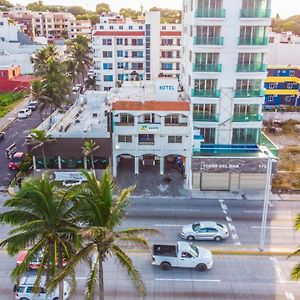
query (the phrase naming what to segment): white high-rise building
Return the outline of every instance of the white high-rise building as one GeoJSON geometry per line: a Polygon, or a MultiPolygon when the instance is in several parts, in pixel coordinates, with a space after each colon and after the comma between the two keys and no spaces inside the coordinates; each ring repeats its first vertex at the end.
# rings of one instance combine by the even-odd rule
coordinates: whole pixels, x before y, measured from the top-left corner
{"type": "Polygon", "coordinates": [[[145,13],[145,19],[141,20],[132,20],[113,13],[105,14],[100,16],[100,23],[96,25],[96,29],[93,34],[94,68],[96,76],[96,82],[99,90],[108,90],[119,85],[123,81],[146,80],[156,80],[159,76],[164,77],[175,77],[179,78],[180,74],[181,44],[181,24],[160,24],[160,12],[156,11],[151,11],[145,13]]]}

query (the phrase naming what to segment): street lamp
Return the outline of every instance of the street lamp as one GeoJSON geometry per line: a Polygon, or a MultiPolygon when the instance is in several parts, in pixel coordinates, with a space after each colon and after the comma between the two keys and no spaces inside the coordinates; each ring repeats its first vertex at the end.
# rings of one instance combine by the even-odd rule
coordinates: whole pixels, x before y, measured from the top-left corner
{"type": "Polygon", "coordinates": [[[260,251],[264,251],[265,242],[266,226],[267,220],[268,208],[270,193],[271,188],[272,184],[271,185],[272,173],[272,163],[277,161],[270,157],[269,152],[265,151],[264,154],[265,152],[268,156],[267,167],[267,172],[264,199],[263,209],[262,222],[261,230],[260,243],[259,249],[260,251]]]}

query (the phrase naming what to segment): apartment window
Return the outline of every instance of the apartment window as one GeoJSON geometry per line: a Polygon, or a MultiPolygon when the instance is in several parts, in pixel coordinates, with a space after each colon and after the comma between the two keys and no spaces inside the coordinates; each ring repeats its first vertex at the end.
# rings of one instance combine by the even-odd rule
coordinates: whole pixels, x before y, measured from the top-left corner
{"type": "Polygon", "coordinates": [[[104,87],[104,89],[103,87],[104,91],[110,91],[112,87],[104,87]]]}
{"type": "Polygon", "coordinates": [[[252,128],[235,128],[237,129],[233,129],[232,136],[232,144],[257,144],[259,141],[260,133],[260,129],[252,128]]]}
{"type": "Polygon", "coordinates": [[[181,46],[181,40],[179,39],[177,39],[177,46],[181,46]]]}
{"type": "Polygon", "coordinates": [[[132,39],[131,44],[134,46],[139,45],[143,45],[143,39],[132,39]]]}
{"type": "Polygon", "coordinates": [[[192,62],[192,51],[189,51],[189,61],[192,62]]]}
{"type": "Polygon", "coordinates": [[[193,35],[193,26],[190,26],[190,37],[194,36],[193,35]]]}
{"type": "Polygon", "coordinates": [[[109,26],[109,29],[112,30],[115,28],[113,26],[109,26]]]}
{"type": "Polygon", "coordinates": [[[162,26],[162,30],[166,30],[166,26],[162,26]]]}
{"type": "Polygon", "coordinates": [[[99,29],[103,30],[104,28],[105,27],[101,25],[100,27],[99,25],[99,29]]]}
{"type": "Polygon", "coordinates": [[[168,136],[168,143],[182,143],[182,136],[168,136]]]}
{"type": "Polygon", "coordinates": [[[276,84],[272,83],[269,84],[269,89],[272,90],[276,88],[276,84]]]}
{"type": "Polygon", "coordinates": [[[143,26],[139,26],[139,30],[143,30],[143,26]]]}
{"type": "Polygon", "coordinates": [[[122,113],[120,115],[120,122],[123,123],[132,123],[130,124],[134,123],[134,116],[130,114],[122,113]]]}
{"type": "Polygon", "coordinates": [[[240,78],[237,82],[236,86],[237,90],[260,90],[261,86],[261,80],[257,79],[244,79],[240,80],[240,78]]]}
{"type": "Polygon", "coordinates": [[[123,51],[121,50],[117,50],[117,57],[123,57],[123,51]]]}
{"type": "Polygon", "coordinates": [[[111,46],[112,44],[112,39],[103,39],[102,41],[102,45],[107,45],[111,46]]]}
{"type": "Polygon", "coordinates": [[[154,145],[155,142],[154,138],[154,134],[139,134],[138,137],[138,141],[139,145],[154,145]]]}
{"type": "Polygon", "coordinates": [[[173,70],[173,63],[162,63],[161,66],[161,70],[173,70]]]}
{"type": "Polygon", "coordinates": [[[176,30],[176,26],[172,26],[172,30],[176,30]]]}
{"type": "Polygon", "coordinates": [[[124,79],[124,74],[118,74],[117,77],[119,81],[123,81],[124,79]]]}
{"type": "Polygon", "coordinates": [[[144,66],[143,63],[132,63],[132,69],[135,70],[143,70],[144,66]]]}
{"type": "Polygon", "coordinates": [[[161,44],[164,46],[169,46],[173,45],[173,39],[162,39],[161,44]]]}
{"type": "Polygon", "coordinates": [[[116,44],[119,45],[123,45],[123,39],[121,38],[117,38],[116,40],[116,44]]]}
{"type": "Polygon", "coordinates": [[[195,90],[216,90],[217,88],[217,80],[215,79],[196,79],[195,82],[195,90]]]}
{"type": "Polygon", "coordinates": [[[119,30],[123,30],[123,26],[119,26],[119,30]]]}
{"type": "Polygon", "coordinates": [[[293,89],[293,83],[288,83],[287,85],[287,89],[293,89]]]}
{"type": "Polygon", "coordinates": [[[165,118],[165,124],[179,124],[179,118],[178,114],[169,114],[171,115],[167,115],[165,118]]]}
{"type": "Polygon", "coordinates": [[[103,70],[112,70],[113,68],[113,64],[111,63],[103,63],[103,70]]]}
{"type": "Polygon", "coordinates": [[[238,64],[248,65],[251,64],[262,64],[264,60],[264,54],[262,53],[239,53],[238,56],[238,64]]]}
{"type": "Polygon", "coordinates": [[[113,80],[113,75],[104,75],[103,77],[103,81],[108,82],[112,82],[113,80]]]}
{"type": "Polygon", "coordinates": [[[290,76],[295,76],[295,71],[294,70],[290,70],[289,75],[290,76]]]}
{"type": "Polygon", "coordinates": [[[112,58],[112,51],[103,51],[103,57],[106,58],[112,58]]]}
{"type": "Polygon", "coordinates": [[[129,26],[129,30],[132,30],[133,28],[133,26],[129,26]]]}
{"type": "Polygon", "coordinates": [[[218,64],[219,56],[219,54],[217,53],[195,53],[195,63],[198,64],[204,65],[209,64],[218,64]]]}
{"type": "Polygon", "coordinates": [[[143,56],[143,51],[132,51],[132,57],[135,58],[142,58],[143,56]]]}
{"type": "Polygon", "coordinates": [[[132,143],[132,136],[128,135],[118,135],[118,142],[123,143],[132,143]]]}
{"type": "Polygon", "coordinates": [[[215,144],[215,139],[216,129],[214,128],[200,128],[200,134],[204,139],[203,145],[204,144],[215,144]]]}
{"type": "Polygon", "coordinates": [[[193,107],[193,113],[194,113],[196,117],[201,118],[201,117],[205,118],[205,117],[209,118],[210,116],[213,117],[216,115],[216,104],[194,104],[193,107]]]}
{"type": "Polygon", "coordinates": [[[118,62],[117,65],[118,70],[119,69],[123,69],[124,67],[124,66],[123,62],[118,62]]]}
{"type": "Polygon", "coordinates": [[[273,102],[274,100],[274,96],[268,96],[267,100],[269,101],[267,102],[273,102]]]}
{"type": "Polygon", "coordinates": [[[254,115],[258,114],[259,110],[259,105],[255,105],[241,104],[235,104],[234,107],[234,114],[237,115],[241,115],[239,114],[246,115],[254,115]]]}

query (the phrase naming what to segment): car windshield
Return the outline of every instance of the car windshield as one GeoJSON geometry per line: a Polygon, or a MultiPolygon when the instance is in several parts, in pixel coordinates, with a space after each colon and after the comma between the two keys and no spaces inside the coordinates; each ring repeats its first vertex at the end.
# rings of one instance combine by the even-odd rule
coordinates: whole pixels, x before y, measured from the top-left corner
{"type": "Polygon", "coordinates": [[[198,223],[196,223],[192,225],[193,231],[198,231],[200,228],[200,224],[198,223]]]}
{"type": "Polygon", "coordinates": [[[11,162],[16,163],[20,163],[22,159],[22,157],[13,157],[11,160],[11,162]]]}
{"type": "Polygon", "coordinates": [[[191,253],[194,257],[198,257],[199,253],[197,247],[190,243],[191,248],[190,251],[190,255],[191,253]]]}

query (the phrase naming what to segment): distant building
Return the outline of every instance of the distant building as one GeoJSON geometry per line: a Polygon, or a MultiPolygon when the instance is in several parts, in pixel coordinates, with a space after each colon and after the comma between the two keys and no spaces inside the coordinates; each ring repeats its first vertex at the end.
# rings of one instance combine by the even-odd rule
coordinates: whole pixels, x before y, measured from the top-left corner
{"type": "Polygon", "coordinates": [[[293,106],[300,106],[300,66],[268,66],[268,76],[265,82],[265,107],[268,108],[272,107],[293,106]]]}
{"type": "Polygon", "coordinates": [[[30,83],[36,79],[32,76],[28,75],[21,75],[20,72],[20,68],[19,66],[15,66],[11,65],[13,66],[0,66],[0,92],[13,92],[29,90],[30,88],[30,83]]]}

